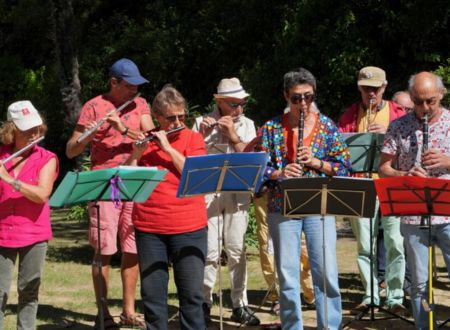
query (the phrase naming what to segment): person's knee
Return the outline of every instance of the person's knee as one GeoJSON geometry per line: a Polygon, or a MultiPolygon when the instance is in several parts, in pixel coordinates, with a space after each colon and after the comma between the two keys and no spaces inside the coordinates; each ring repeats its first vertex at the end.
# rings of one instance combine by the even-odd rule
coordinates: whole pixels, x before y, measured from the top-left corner
{"type": "Polygon", "coordinates": [[[35,278],[24,285],[23,287],[19,286],[18,291],[18,298],[19,302],[27,302],[34,301],[38,299],[38,295],[40,283],[41,283],[40,278],[35,278]]]}

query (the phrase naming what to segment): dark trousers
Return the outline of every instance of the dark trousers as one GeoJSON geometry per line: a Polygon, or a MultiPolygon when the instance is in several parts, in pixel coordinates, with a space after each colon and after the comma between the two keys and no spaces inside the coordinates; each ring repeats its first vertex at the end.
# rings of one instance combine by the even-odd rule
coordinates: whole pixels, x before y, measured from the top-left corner
{"type": "Polygon", "coordinates": [[[203,301],[203,286],[205,259],[207,248],[207,227],[197,231],[186,233],[170,235],[144,233],[136,230],[136,239],[139,261],[141,281],[141,294],[143,302],[147,329],[167,330],[168,326],[168,308],[167,303],[169,274],[168,267],[169,261],[172,262],[175,282],[179,300],[180,329],[199,330],[207,329],[204,322],[202,305],[203,301]]]}

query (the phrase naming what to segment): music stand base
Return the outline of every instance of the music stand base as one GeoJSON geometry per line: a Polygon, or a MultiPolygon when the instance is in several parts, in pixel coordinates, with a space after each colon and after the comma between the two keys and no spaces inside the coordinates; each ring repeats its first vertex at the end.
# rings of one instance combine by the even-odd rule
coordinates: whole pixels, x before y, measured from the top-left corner
{"type": "Polygon", "coordinates": [[[446,325],[446,324],[450,322],[450,318],[449,318],[443,322],[439,325],[438,326],[439,329],[446,325]]]}

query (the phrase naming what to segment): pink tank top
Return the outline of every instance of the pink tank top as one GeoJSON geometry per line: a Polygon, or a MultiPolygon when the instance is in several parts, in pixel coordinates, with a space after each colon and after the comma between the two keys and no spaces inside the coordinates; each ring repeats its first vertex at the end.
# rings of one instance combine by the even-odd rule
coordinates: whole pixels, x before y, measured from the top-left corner
{"type": "MultiPolygon", "coordinates": [[[[52,234],[50,222],[50,210],[48,202],[40,204],[33,202],[26,198],[19,192],[14,191],[13,187],[0,180],[0,246],[8,248],[16,248],[28,246],[36,243],[52,239],[52,234]]],[[[32,152],[26,160],[24,165],[20,172],[16,178],[25,183],[37,185],[40,171],[48,162],[52,158],[56,158],[57,161],[56,155],[39,146],[35,146],[32,152]]],[[[11,146],[0,146],[0,160],[12,154],[11,146]]],[[[7,162],[5,166],[9,173],[13,176],[11,162],[7,162]]],[[[58,164],[55,176],[55,180],[58,174],[58,164]]]]}

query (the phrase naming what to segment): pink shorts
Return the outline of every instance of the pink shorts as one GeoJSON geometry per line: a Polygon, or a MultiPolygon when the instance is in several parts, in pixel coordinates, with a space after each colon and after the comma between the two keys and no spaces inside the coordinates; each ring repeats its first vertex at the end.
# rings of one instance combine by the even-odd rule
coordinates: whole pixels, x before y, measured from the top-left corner
{"type": "MultiPolygon", "coordinates": [[[[100,215],[100,227],[101,255],[114,255],[117,251],[117,238],[118,236],[121,247],[121,251],[126,253],[137,254],[134,228],[131,217],[133,208],[133,202],[127,202],[119,203],[118,208],[116,208],[113,202],[105,201],[98,202],[100,215]]],[[[90,220],[89,241],[92,247],[97,251],[98,249],[98,232],[97,209],[90,202],[89,207],[90,220]]]]}

